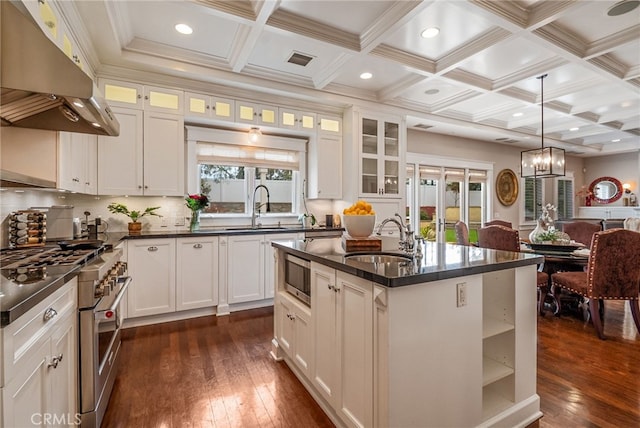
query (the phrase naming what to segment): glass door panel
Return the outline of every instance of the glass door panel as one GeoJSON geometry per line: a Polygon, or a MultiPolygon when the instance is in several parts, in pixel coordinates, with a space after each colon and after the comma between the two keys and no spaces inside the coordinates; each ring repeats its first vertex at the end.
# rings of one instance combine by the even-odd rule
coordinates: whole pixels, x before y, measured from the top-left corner
{"type": "Polygon", "coordinates": [[[472,243],[477,242],[478,229],[484,224],[484,220],[483,216],[486,197],[486,185],[487,173],[483,170],[469,170],[468,197],[468,210],[466,218],[468,219],[469,239],[472,243]]]}
{"type": "Polygon", "coordinates": [[[362,118],[362,154],[378,154],[378,122],[377,120],[362,118]]]}
{"type": "Polygon", "coordinates": [[[373,158],[362,158],[362,193],[378,193],[378,163],[377,159],[373,158]]]}
{"type": "Polygon", "coordinates": [[[384,145],[384,152],[385,156],[392,156],[396,157],[399,156],[399,142],[398,137],[399,125],[396,123],[384,122],[384,133],[385,138],[384,145]]]}
{"type": "Polygon", "coordinates": [[[419,185],[417,193],[417,200],[419,211],[419,226],[420,234],[428,241],[441,241],[440,237],[442,228],[440,209],[441,204],[439,195],[439,191],[441,180],[441,167],[420,165],[418,177],[417,181],[419,185]]]}
{"type": "Polygon", "coordinates": [[[399,178],[399,161],[393,161],[385,160],[384,164],[384,188],[385,194],[399,194],[399,188],[398,184],[399,178]]]}
{"type": "Polygon", "coordinates": [[[463,203],[463,195],[461,191],[464,187],[464,170],[456,169],[446,169],[445,174],[445,221],[444,242],[456,242],[454,225],[458,221],[462,219],[461,214],[461,210],[463,203]]]}

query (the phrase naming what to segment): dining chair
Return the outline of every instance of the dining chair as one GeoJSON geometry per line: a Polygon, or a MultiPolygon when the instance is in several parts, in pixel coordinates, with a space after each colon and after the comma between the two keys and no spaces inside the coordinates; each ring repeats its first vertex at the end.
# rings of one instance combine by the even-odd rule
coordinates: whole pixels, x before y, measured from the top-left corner
{"type": "Polygon", "coordinates": [[[469,236],[469,232],[466,223],[461,221],[457,221],[454,226],[456,239],[456,244],[470,246],[469,236]]]}
{"type": "Polygon", "coordinates": [[[624,229],[636,231],[636,232],[640,232],[640,218],[634,217],[630,217],[626,219],[625,220],[623,224],[624,229]]]}
{"type": "Polygon", "coordinates": [[[497,225],[504,226],[510,228],[512,228],[512,223],[507,221],[499,220],[492,220],[487,222],[483,225],[486,227],[487,226],[497,225]]]}
{"type": "MultiPolygon", "coordinates": [[[[479,229],[478,234],[478,246],[480,247],[498,250],[518,252],[520,251],[519,231],[500,225],[491,225],[479,229]]],[[[545,272],[537,271],[536,283],[538,294],[538,311],[540,315],[544,315],[544,301],[549,289],[549,275],[545,272]]]]}
{"type": "Polygon", "coordinates": [[[593,235],[597,232],[601,231],[602,229],[601,225],[588,222],[580,221],[576,221],[572,222],[568,222],[563,224],[562,229],[563,232],[569,235],[570,238],[576,242],[584,244],[586,247],[590,248],[593,235]]]}
{"type": "Polygon", "coordinates": [[[551,277],[553,291],[559,306],[560,302],[559,296],[562,289],[575,293],[589,300],[588,304],[592,322],[600,339],[605,340],[603,328],[604,316],[604,300],[628,300],[634,322],[640,334],[640,309],[639,305],[640,277],[640,233],[623,229],[615,229],[598,232],[594,235],[586,272],[582,271],[553,273],[551,277]]]}

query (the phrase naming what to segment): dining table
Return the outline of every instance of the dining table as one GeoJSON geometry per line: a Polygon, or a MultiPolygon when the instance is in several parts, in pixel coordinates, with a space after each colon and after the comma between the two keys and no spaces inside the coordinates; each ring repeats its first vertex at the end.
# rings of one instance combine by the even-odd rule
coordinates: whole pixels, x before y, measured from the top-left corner
{"type": "Polygon", "coordinates": [[[558,315],[560,306],[570,311],[580,310],[585,321],[589,319],[588,305],[583,298],[572,293],[562,293],[559,298],[562,299],[562,305],[558,305],[551,282],[551,276],[553,273],[566,271],[581,271],[585,269],[588,264],[589,256],[589,249],[585,246],[581,244],[535,244],[524,242],[521,245],[521,252],[533,253],[543,255],[545,259],[543,264],[539,269],[549,274],[549,282],[546,289],[542,291],[544,294],[542,305],[543,309],[552,311],[554,315],[558,315]]]}

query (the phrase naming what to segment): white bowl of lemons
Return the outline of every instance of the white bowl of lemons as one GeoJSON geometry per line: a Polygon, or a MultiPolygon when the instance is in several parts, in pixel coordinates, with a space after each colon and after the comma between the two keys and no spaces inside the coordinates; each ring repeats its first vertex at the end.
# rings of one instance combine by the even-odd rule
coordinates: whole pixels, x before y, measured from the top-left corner
{"type": "Polygon", "coordinates": [[[375,224],[375,213],[370,204],[363,200],[359,200],[350,207],[343,210],[343,225],[345,228],[348,235],[353,238],[366,238],[372,235],[375,224]]]}

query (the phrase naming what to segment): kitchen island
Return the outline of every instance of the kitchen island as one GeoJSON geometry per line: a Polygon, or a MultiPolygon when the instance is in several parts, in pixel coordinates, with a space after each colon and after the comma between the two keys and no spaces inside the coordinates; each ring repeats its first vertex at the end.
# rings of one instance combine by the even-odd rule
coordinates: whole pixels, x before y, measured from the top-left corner
{"type": "Polygon", "coordinates": [[[368,263],[346,259],[340,238],[328,239],[279,241],[271,243],[276,249],[276,285],[272,357],[284,360],[337,426],[419,427],[528,426],[542,416],[536,391],[536,264],[543,262],[540,256],[445,244],[427,243],[422,259],[384,263],[368,263]],[[286,291],[285,260],[288,254],[309,261],[311,297],[309,306],[286,291]]]}

